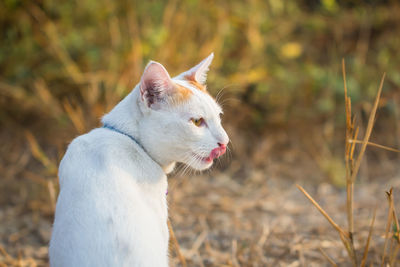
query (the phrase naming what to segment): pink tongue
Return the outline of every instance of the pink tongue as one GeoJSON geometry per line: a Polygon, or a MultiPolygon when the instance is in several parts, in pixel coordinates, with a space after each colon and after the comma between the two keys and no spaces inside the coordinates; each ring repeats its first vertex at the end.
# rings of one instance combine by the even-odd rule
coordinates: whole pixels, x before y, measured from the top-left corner
{"type": "Polygon", "coordinates": [[[226,149],[226,147],[222,146],[224,147],[219,147],[212,150],[208,159],[210,158],[213,159],[217,158],[221,156],[225,153],[226,149]]]}

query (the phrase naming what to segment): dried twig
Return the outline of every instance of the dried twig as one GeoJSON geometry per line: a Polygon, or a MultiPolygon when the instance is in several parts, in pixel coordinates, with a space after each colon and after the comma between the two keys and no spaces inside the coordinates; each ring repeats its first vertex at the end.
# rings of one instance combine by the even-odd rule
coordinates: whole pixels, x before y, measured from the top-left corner
{"type": "Polygon", "coordinates": [[[320,247],[319,250],[326,260],[334,267],[338,267],[338,266],[328,254],[320,247]]]}
{"type": "MultiPolygon", "coordinates": [[[[378,144],[371,142],[367,142],[367,146],[368,145],[380,148],[386,150],[394,152],[400,153],[400,150],[386,146],[378,144]]],[[[362,144],[363,142],[363,141],[352,139],[348,140],[349,144],[350,143],[362,144]]]]}
{"type": "Polygon", "coordinates": [[[362,142],[362,145],[355,164],[351,178],[351,180],[353,183],[357,174],[367,145],[373,128],[376,114],[381,94],[385,77],[385,72],[382,77],[378,91],[375,100],[373,107],[370,114],[366,131],[364,138],[362,142]]]}
{"type": "Polygon", "coordinates": [[[390,227],[392,222],[393,214],[393,201],[391,200],[393,192],[393,188],[392,188],[387,192],[386,193],[388,198],[389,204],[388,218],[387,221],[385,235],[385,241],[382,255],[381,266],[382,267],[384,266],[385,259],[386,255],[387,245],[389,239],[390,227]]]}
{"type": "Polygon", "coordinates": [[[237,259],[237,240],[233,239],[235,240],[232,240],[232,265],[235,267],[240,267],[240,265],[237,259]]]}
{"type": "Polygon", "coordinates": [[[168,221],[168,226],[170,235],[170,239],[173,244],[174,244],[176,252],[181,263],[183,267],[187,267],[186,259],[185,258],[181,252],[179,244],[174,233],[172,225],[169,219],[168,221]]]}
{"type": "Polygon", "coordinates": [[[397,256],[399,249],[400,244],[399,233],[400,232],[398,219],[394,203],[394,196],[392,192],[391,192],[389,200],[390,201],[390,205],[392,208],[392,218],[396,227],[394,232],[393,233],[393,237],[392,242],[393,240],[396,244],[395,245],[394,252],[391,247],[390,254],[390,258],[389,263],[390,261],[390,266],[395,266],[395,262],[397,258],[397,256]]]}
{"type": "Polygon", "coordinates": [[[340,234],[347,238],[349,238],[349,235],[337,224],[334,221],[320,205],[306,192],[304,188],[297,184],[296,186],[311,202],[320,212],[328,221],[340,234]]]}
{"type": "MultiPolygon", "coordinates": [[[[357,260],[354,247],[353,236],[354,229],[353,208],[353,204],[354,182],[351,178],[354,173],[354,162],[353,158],[355,149],[355,145],[350,143],[346,142],[345,147],[346,178],[346,190],[347,196],[346,200],[347,214],[348,224],[349,240],[349,244],[344,243],[351,259],[354,267],[358,266],[357,265],[357,260]]],[[[358,132],[358,127],[354,133],[355,123],[355,118],[352,118],[351,107],[351,100],[347,94],[347,85],[345,63],[344,59],[342,59],[342,72],[344,85],[345,99],[346,123],[346,140],[357,138],[358,132]]],[[[345,241],[342,239],[343,243],[345,241]]]]}
{"type": "Polygon", "coordinates": [[[29,131],[25,131],[25,135],[26,139],[28,142],[32,154],[35,159],[42,163],[42,164],[47,170],[50,174],[56,174],[57,172],[57,166],[46,154],[39,145],[39,144],[33,134],[29,131]]]}
{"type": "Polygon", "coordinates": [[[375,208],[372,220],[370,225],[369,232],[365,247],[364,252],[360,266],[360,267],[364,267],[365,265],[368,254],[373,229],[376,216],[376,208],[375,208]]]}

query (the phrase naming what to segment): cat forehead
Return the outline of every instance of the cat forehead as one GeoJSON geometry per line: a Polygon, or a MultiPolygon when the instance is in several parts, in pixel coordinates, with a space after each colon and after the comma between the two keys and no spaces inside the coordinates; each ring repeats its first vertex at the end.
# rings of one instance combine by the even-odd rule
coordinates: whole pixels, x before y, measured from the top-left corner
{"type": "Polygon", "coordinates": [[[218,104],[213,97],[209,94],[204,85],[199,84],[195,82],[176,79],[172,79],[176,84],[182,87],[181,91],[182,90],[188,90],[191,92],[188,96],[188,101],[187,103],[192,110],[195,111],[204,113],[204,115],[209,113],[218,115],[223,112],[221,108],[218,104]]]}

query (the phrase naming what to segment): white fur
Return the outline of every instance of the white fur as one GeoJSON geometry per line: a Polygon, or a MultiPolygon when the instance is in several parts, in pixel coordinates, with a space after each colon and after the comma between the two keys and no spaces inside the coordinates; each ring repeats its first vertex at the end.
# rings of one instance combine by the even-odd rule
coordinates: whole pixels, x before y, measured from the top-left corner
{"type": "Polygon", "coordinates": [[[193,74],[194,79],[201,84],[206,84],[207,74],[209,70],[209,67],[214,57],[213,53],[210,54],[210,55],[198,64],[189,70],[183,73],[176,77],[176,78],[183,79],[184,76],[192,76],[193,74]]]}
{"type": "MultiPolygon", "coordinates": [[[[171,79],[168,75],[160,74],[160,68],[151,65],[160,63],[151,62],[145,71],[146,78],[158,85],[158,90],[164,90],[163,85],[173,82],[186,87],[193,92],[190,99],[180,104],[172,103],[165,94],[161,94],[156,109],[149,104],[144,90],[152,90],[141,83],[108,114],[103,117],[103,122],[135,138],[139,145],[127,136],[106,128],[98,128],[73,140],[61,162],[59,170],[60,192],[57,203],[54,226],[49,250],[51,267],[97,266],[168,267],[168,240],[166,191],[167,187],[167,173],[171,171],[176,162],[183,162],[196,169],[206,169],[213,164],[202,162],[201,157],[207,157],[219,143],[227,144],[229,140],[221,125],[219,115],[222,111],[219,105],[207,94],[197,89],[179,77],[171,79]],[[208,126],[196,127],[190,119],[203,117],[208,126]]],[[[199,77],[204,77],[211,60],[207,61],[197,69],[199,77]]]]}

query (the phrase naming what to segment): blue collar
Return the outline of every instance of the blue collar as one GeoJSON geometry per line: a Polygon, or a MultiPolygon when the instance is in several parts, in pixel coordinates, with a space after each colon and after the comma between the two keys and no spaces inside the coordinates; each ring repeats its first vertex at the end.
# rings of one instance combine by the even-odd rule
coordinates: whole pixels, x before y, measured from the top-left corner
{"type": "Polygon", "coordinates": [[[132,136],[126,133],[121,131],[122,130],[119,130],[114,127],[107,124],[104,124],[103,127],[104,128],[114,131],[120,134],[124,135],[128,137],[138,145],[142,150],[148,154],[147,152],[141,144],[132,136]]]}
{"type": "MultiPolygon", "coordinates": [[[[138,145],[152,160],[158,164],[147,152],[141,144],[132,136],[115,128],[114,127],[107,124],[104,124],[103,127],[104,128],[111,130],[120,134],[124,135],[128,137],[138,145]]],[[[168,190],[167,188],[165,195],[168,195],[168,190]]]]}

